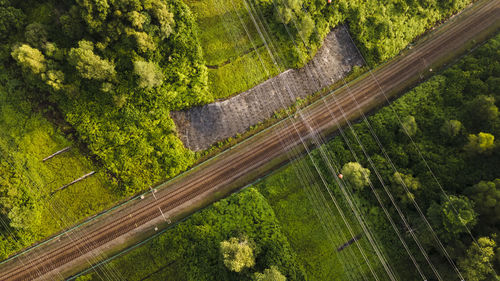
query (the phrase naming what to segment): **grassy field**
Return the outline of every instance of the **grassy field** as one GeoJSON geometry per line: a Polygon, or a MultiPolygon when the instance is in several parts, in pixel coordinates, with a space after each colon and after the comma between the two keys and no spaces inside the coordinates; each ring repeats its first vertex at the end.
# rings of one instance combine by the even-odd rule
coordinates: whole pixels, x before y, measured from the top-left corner
{"type": "MultiPolygon", "coordinates": [[[[305,188],[301,176],[296,170],[306,166],[312,168],[310,163],[303,158],[283,168],[256,185],[259,190],[266,198],[273,209],[280,224],[292,247],[297,254],[299,262],[303,265],[309,280],[346,280],[350,277],[356,280],[362,280],[362,276],[372,277],[368,267],[357,245],[353,244],[341,252],[337,252],[337,248],[350,239],[349,232],[339,213],[335,208],[332,201],[328,200],[329,196],[325,194],[331,211],[320,207],[319,201],[310,199],[314,189],[321,192],[326,193],[320,183],[314,183],[305,188]],[[327,225],[334,225],[328,231],[323,227],[327,225]],[[316,215],[318,210],[321,219],[316,215]]],[[[365,236],[357,242],[367,256],[368,260],[379,276],[387,278],[365,236]]],[[[360,227],[353,218],[347,217],[355,235],[362,232],[360,227]]]]}
{"type": "Polygon", "coordinates": [[[8,228],[4,226],[0,227],[0,234],[10,233],[0,244],[0,257],[4,257],[12,252],[74,224],[81,219],[97,212],[109,206],[118,199],[107,187],[105,176],[99,172],[88,178],[51,195],[53,191],[79,177],[92,171],[99,171],[75,147],[70,150],[44,162],[43,158],[71,144],[60,132],[39,113],[34,113],[29,103],[20,99],[18,95],[8,93],[6,89],[0,86],[0,157],[1,161],[0,172],[0,199],[3,207],[2,214],[12,219],[17,227],[8,228]],[[15,206],[22,204],[30,206],[27,211],[19,213],[15,206]]]}
{"type": "Polygon", "coordinates": [[[273,63],[250,17],[243,0],[210,0],[206,1],[190,0],[184,0],[195,14],[199,27],[200,39],[206,62],[209,67],[209,89],[213,94],[215,98],[225,98],[244,91],[281,72],[273,63]]]}

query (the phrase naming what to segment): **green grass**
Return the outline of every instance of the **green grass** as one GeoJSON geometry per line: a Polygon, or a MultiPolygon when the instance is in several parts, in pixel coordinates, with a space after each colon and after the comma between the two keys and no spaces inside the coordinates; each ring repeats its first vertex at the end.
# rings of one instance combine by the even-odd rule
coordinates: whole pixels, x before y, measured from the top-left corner
{"type": "Polygon", "coordinates": [[[247,90],[266,80],[268,78],[279,74],[279,71],[273,63],[268,53],[264,47],[257,48],[257,52],[251,52],[240,57],[230,63],[220,67],[217,69],[209,69],[209,88],[216,99],[222,99],[247,90]]]}
{"type": "MultiPolygon", "coordinates": [[[[185,2],[191,9],[196,16],[199,29],[200,40],[207,65],[218,67],[209,69],[209,89],[216,99],[223,99],[247,90],[275,75],[280,72],[272,62],[267,50],[263,47],[263,43],[245,7],[243,0],[209,0],[205,1],[185,0],[185,2]]],[[[276,56],[281,54],[272,54],[276,56]]]]}
{"type": "Polygon", "coordinates": [[[193,0],[185,0],[185,2],[191,9],[195,15],[200,29],[200,39],[206,61],[208,65],[218,65],[228,60],[233,60],[242,55],[248,51],[253,50],[252,44],[243,26],[246,27],[255,45],[261,45],[262,43],[245,7],[243,0],[209,0],[205,1],[193,0]]]}
{"type": "Polygon", "coordinates": [[[119,199],[107,187],[105,175],[100,172],[61,191],[51,194],[54,190],[91,171],[98,171],[91,162],[82,155],[76,147],[45,162],[41,161],[43,158],[71,144],[60,132],[39,113],[34,113],[28,102],[21,99],[17,94],[9,93],[4,88],[0,86],[0,157],[2,164],[0,168],[0,196],[6,217],[10,211],[9,205],[29,204],[33,205],[31,213],[22,213],[18,217],[29,216],[26,220],[21,219],[22,227],[10,229],[0,228],[0,232],[13,231],[16,241],[10,235],[8,239],[0,241],[0,256],[3,257],[23,247],[72,225],[78,221],[107,207],[119,199]]]}
{"type": "MultiPolygon", "coordinates": [[[[298,261],[303,265],[309,280],[348,280],[349,276],[347,272],[359,280],[361,275],[370,276],[369,270],[357,246],[353,244],[339,253],[335,250],[350,238],[345,238],[349,233],[347,228],[338,212],[331,201],[329,200],[330,209],[333,211],[330,218],[336,227],[330,239],[322,225],[325,221],[320,221],[314,209],[318,210],[318,205],[313,203],[309,200],[308,191],[302,183],[300,176],[295,170],[302,165],[311,165],[308,161],[301,159],[284,167],[265,179],[256,186],[268,201],[273,209],[279,222],[293,249],[297,253],[298,261]],[[345,263],[346,259],[350,262],[345,263]]],[[[358,242],[366,254],[370,262],[380,276],[384,276],[380,265],[370,247],[367,239],[364,237],[358,242]]],[[[361,233],[361,229],[353,218],[347,218],[355,234],[361,233]]],[[[319,183],[313,183],[309,188],[321,189],[319,183]]],[[[325,210],[320,210],[325,219],[325,210]]]]}

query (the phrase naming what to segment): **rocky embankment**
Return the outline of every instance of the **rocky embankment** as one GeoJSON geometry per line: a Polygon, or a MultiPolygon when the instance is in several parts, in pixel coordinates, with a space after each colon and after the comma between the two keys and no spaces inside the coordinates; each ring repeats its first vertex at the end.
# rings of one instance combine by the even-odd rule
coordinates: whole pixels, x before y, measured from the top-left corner
{"type": "Polygon", "coordinates": [[[274,112],[290,106],[299,98],[303,98],[328,86],[343,78],[356,65],[362,66],[362,59],[349,37],[347,29],[342,26],[333,30],[326,36],[324,44],[318,51],[314,58],[302,68],[288,70],[242,93],[223,101],[218,101],[213,103],[183,111],[171,112],[172,117],[176,123],[179,135],[185,146],[194,151],[206,149],[216,142],[232,137],[239,133],[245,132],[249,127],[265,120],[272,116],[274,112]]]}

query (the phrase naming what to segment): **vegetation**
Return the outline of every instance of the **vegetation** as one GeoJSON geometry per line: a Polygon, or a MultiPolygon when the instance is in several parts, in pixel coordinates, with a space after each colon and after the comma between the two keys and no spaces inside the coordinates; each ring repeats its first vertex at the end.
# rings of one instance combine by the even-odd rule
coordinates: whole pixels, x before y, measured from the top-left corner
{"type": "Polygon", "coordinates": [[[87,216],[98,212],[118,199],[109,185],[104,174],[79,152],[78,148],[74,147],[68,151],[46,161],[42,159],[71,144],[60,132],[23,98],[22,84],[15,80],[8,81],[5,75],[0,74],[0,85],[9,85],[6,87],[0,86],[0,217],[2,223],[0,227],[0,258],[3,259],[14,252],[73,224],[87,216]],[[98,173],[63,190],[55,191],[82,175],[97,169],[98,173]]]}
{"type": "Polygon", "coordinates": [[[349,162],[344,165],[341,171],[342,175],[345,176],[346,181],[355,189],[361,189],[369,184],[370,179],[369,178],[370,174],[370,170],[362,167],[359,163],[355,162],[349,162]]]}
{"type": "Polygon", "coordinates": [[[225,266],[230,270],[236,272],[241,272],[245,268],[250,268],[255,265],[254,250],[255,246],[246,238],[242,237],[240,238],[232,237],[228,240],[220,242],[220,250],[223,257],[223,261],[225,266]]]}
{"type": "Polygon", "coordinates": [[[207,73],[197,35],[197,29],[191,13],[181,0],[121,1],[96,0],[92,1],[68,1],[61,3],[48,0],[44,1],[2,1],[9,12],[30,15],[44,11],[55,16],[47,17],[27,17],[23,25],[7,25],[11,29],[25,30],[24,36],[12,32],[1,59],[11,77],[17,77],[20,71],[29,85],[37,89],[39,94],[32,97],[35,101],[54,104],[55,108],[76,131],[77,137],[86,144],[93,155],[113,176],[113,184],[120,187],[122,194],[129,195],[160,181],[172,177],[187,168],[194,160],[194,154],[185,148],[176,135],[175,126],[169,115],[170,110],[184,108],[212,101],[212,96],[207,90],[207,73]]]}
{"type": "Polygon", "coordinates": [[[201,43],[209,69],[209,88],[215,98],[225,98],[244,91],[288,68],[296,68],[305,64],[316,52],[322,44],[325,36],[333,28],[342,23],[347,23],[354,39],[371,67],[394,56],[411,42],[437,22],[464,8],[472,0],[446,1],[397,1],[387,0],[381,5],[380,1],[349,1],[345,0],[333,1],[330,5],[326,1],[280,0],[211,0],[207,1],[185,0],[196,15],[198,24],[201,28],[200,35],[201,43]],[[268,44],[275,61],[270,56],[264,43],[268,44]],[[262,34],[256,28],[256,22],[262,34]]]}
{"type": "Polygon", "coordinates": [[[0,231],[3,235],[0,242],[0,257],[4,257],[21,248],[50,235],[108,207],[117,200],[177,174],[193,163],[195,154],[185,148],[176,135],[175,126],[169,115],[170,109],[179,109],[213,100],[207,89],[207,74],[197,36],[197,29],[192,15],[186,5],[179,0],[125,1],[94,0],[90,1],[34,1],[0,0],[0,26],[2,42],[0,46],[1,151],[0,212],[3,223],[0,231]],[[95,175],[60,191],[58,189],[80,176],[95,170],[95,175]],[[71,150],[44,162],[40,159],[66,146],[73,146],[71,150]],[[86,158],[79,152],[85,150],[86,158]]]}
{"type": "Polygon", "coordinates": [[[281,274],[278,269],[274,266],[270,267],[272,268],[266,269],[265,269],[263,273],[256,272],[254,275],[254,279],[257,281],[286,281],[286,277],[281,274]]]}
{"type": "MultiPolygon", "coordinates": [[[[494,138],[500,134],[500,119],[496,111],[500,94],[498,87],[500,63],[498,49],[500,45],[500,34],[486,44],[445,71],[417,87],[397,100],[389,107],[385,107],[369,118],[367,122],[362,122],[345,130],[346,139],[338,137],[324,146],[328,158],[342,164],[355,161],[371,171],[370,180],[396,224],[404,225],[378,177],[384,182],[418,238],[445,279],[452,279],[454,274],[439,247],[419,213],[413,206],[415,202],[423,212],[454,261],[459,264],[467,279],[476,280],[496,280],[492,268],[498,272],[500,265],[494,257],[498,241],[497,182],[500,177],[498,166],[500,162],[500,149],[494,138]],[[486,237],[476,244],[468,233],[475,237],[486,237]],[[408,123],[418,124],[418,129],[408,130],[408,123]],[[378,140],[383,145],[384,151],[378,146],[378,140]],[[484,113],[487,117],[477,113],[473,115],[473,111],[484,113]],[[372,132],[376,133],[378,139],[373,138],[372,132]],[[355,140],[360,139],[363,147],[355,140]]],[[[352,194],[363,215],[370,217],[369,221],[391,259],[399,259],[401,246],[399,241],[393,239],[393,229],[381,227],[387,220],[371,190],[366,188],[352,194]]],[[[333,191],[338,193],[338,188],[321,154],[314,152],[314,158],[328,183],[333,185],[333,191]]],[[[432,271],[426,267],[427,275],[432,275],[432,271]]],[[[417,272],[410,272],[409,276],[417,276],[417,272]]],[[[411,248],[416,254],[419,249],[411,248]]],[[[404,236],[410,242],[410,236],[404,236]]],[[[404,232],[411,231],[405,227],[404,232]]],[[[411,271],[407,265],[406,271],[411,271]]]]}
{"type": "Polygon", "coordinates": [[[277,276],[278,271],[289,280],[305,280],[301,267],[296,261],[295,255],[282,231],[273,211],[264,197],[255,188],[250,188],[220,201],[194,215],[141,246],[101,267],[92,273],[85,275],[83,280],[99,280],[103,273],[112,271],[131,280],[213,280],[214,276],[219,280],[253,280],[255,272],[263,272],[267,276],[277,276]],[[268,273],[270,267],[272,272],[268,273]]]}
{"type": "MultiPolygon", "coordinates": [[[[436,22],[464,7],[469,1],[385,1],[337,1],[330,5],[325,1],[282,0],[224,1],[186,1],[198,15],[198,23],[204,27],[200,36],[192,13],[181,0],[94,0],[40,1],[0,0],[0,204],[1,233],[0,258],[7,255],[105,208],[120,197],[130,195],[181,172],[195,161],[194,153],[184,148],[168,112],[206,103],[247,89],[286,68],[302,66],[316,51],[331,28],[346,21],[355,40],[371,65],[387,60],[436,22]],[[254,19],[261,24],[278,64],[274,64],[254,23],[254,19]],[[62,186],[80,175],[94,170],[98,173],[92,177],[62,190],[62,186]],[[44,162],[39,159],[69,145],[76,146],[71,151],[44,162]],[[89,152],[89,157],[82,156],[80,148],[89,152]],[[229,37],[221,36],[223,30],[228,31],[229,37]]],[[[495,169],[500,149],[495,139],[500,133],[498,110],[499,91],[498,50],[500,39],[496,39],[446,72],[414,90],[395,105],[398,115],[404,116],[402,127],[387,108],[371,118],[374,129],[384,143],[391,143],[387,150],[400,171],[393,172],[363,123],[356,126],[369,154],[402,204],[409,206],[415,200],[425,209],[441,238],[451,243],[450,248],[467,276],[478,280],[490,278],[494,274],[485,265],[496,262],[491,253],[496,251],[498,174],[495,169]],[[419,158],[421,152],[442,182],[438,186],[419,158]],[[471,243],[464,225],[485,239],[479,244],[471,243]],[[442,185],[452,195],[444,198],[440,191],[442,185]],[[417,145],[406,138],[412,135],[417,145]],[[480,256],[484,263],[473,262],[480,256]]],[[[299,227],[301,240],[321,222],[311,223],[315,215],[312,210],[301,213],[312,219],[296,226],[283,215],[298,218],[295,207],[285,211],[273,203],[278,219],[257,191],[251,190],[218,203],[152,242],[148,253],[138,249],[134,257],[151,257],[157,262],[155,272],[148,277],[205,280],[217,275],[223,280],[277,279],[305,280],[302,268],[313,249],[330,254],[332,249],[323,245],[331,236],[318,233],[309,249],[291,234],[299,227]],[[166,264],[175,264],[174,272],[166,272],[166,264]],[[299,255],[297,262],[286,238],[299,255]]],[[[356,190],[356,201],[380,234],[391,257],[397,257],[397,243],[383,231],[389,229],[369,189],[362,189],[371,181],[381,191],[368,159],[355,160],[340,139],[336,139],[326,147],[344,165],[346,179],[356,190]]],[[[312,264],[304,265],[306,272],[321,279],[343,271],[326,265],[338,256],[315,260],[322,270],[312,273],[312,264]]],[[[150,268],[132,272],[131,260],[124,258],[109,265],[122,268],[127,275],[143,278],[150,268]]],[[[427,240],[435,259],[440,261],[440,250],[427,240]]],[[[411,220],[420,223],[416,212],[408,211],[411,220]]],[[[339,192],[330,176],[329,188],[339,192]]],[[[278,195],[261,190],[269,198],[278,195]]]]}
{"type": "MultiPolygon", "coordinates": [[[[321,202],[313,199],[313,192],[321,190],[325,197],[329,198],[325,190],[320,188],[322,184],[317,173],[313,172],[314,181],[310,182],[304,182],[304,175],[297,172],[309,169],[314,170],[313,164],[307,158],[295,161],[271,175],[255,185],[271,205],[282,228],[283,233],[287,236],[291,246],[297,254],[297,261],[303,266],[309,280],[348,280],[349,278],[360,279],[371,274],[358,247],[354,244],[339,253],[336,249],[350,239],[348,228],[334,204],[330,201],[323,207],[321,202]],[[333,223],[333,230],[322,226],[333,223]]],[[[356,242],[365,250],[371,265],[377,265],[377,258],[374,252],[369,250],[370,246],[369,241],[364,238],[356,242]]],[[[361,233],[362,229],[353,216],[348,214],[347,220],[356,235],[361,233]]],[[[378,267],[374,269],[382,276],[380,272],[382,268],[378,267]]],[[[342,205],[345,211],[350,207],[342,205]]],[[[399,261],[391,260],[395,265],[399,261]]]]}
{"type": "MultiPolygon", "coordinates": [[[[494,270],[491,266],[492,261],[493,262],[495,255],[496,242],[494,240],[487,237],[482,237],[478,239],[477,244],[473,243],[467,251],[467,253],[465,257],[459,260],[459,264],[460,268],[464,270],[464,277],[468,280],[477,281],[486,280],[494,274],[494,270]]],[[[498,275],[497,278],[498,281],[498,275]]]]}
{"type": "MultiPolygon", "coordinates": [[[[140,248],[108,265],[124,271],[135,280],[146,276],[143,270],[148,267],[148,278],[159,279],[171,276],[177,280],[204,280],[204,276],[235,276],[226,274],[248,274],[243,278],[261,278],[276,264],[287,280],[294,279],[281,263],[274,261],[262,265],[260,256],[268,251],[259,248],[263,240],[256,233],[268,234],[260,219],[270,218],[279,230],[281,239],[289,241],[288,251],[297,253],[293,268],[304,268],[305,274],[299,276],[312,280],[325,280],[333,276],[347,280],[349,274],[369,274],[360,254],[353,245],[337,253],[336,248],[346,242],[346,226],[338,223],[331,228],[325,225],[325,218],[338,222],[342,220],[331,201],[324,205],[314,197],[331,193],[338,199],[341,209],[348,208],[336,179],[339,175],[331,174],[326,158],[345,166],[346,181],[361,180],[360,186],[370,181],[399,231],[405,233],[414,232],[444,280],[455,279],[455,273],[450,266],[422,218],[412,204],[417,203],[467,280],[496,280],[495,271],[499,268],[497,192],[500,175],[496,164],[500,162],[500,152],[496,142],[488,154],[469,153],[464,147],[469,143],[468,135],[486,132],[494,137],[500,135],[500,117],[490,119],[487,124],[474,127],[467,109],[479,94],[486,93],[494,98],[495,106],[499,97],[500,61],[498,50],[500,46],[500,34],[489,42],[445,71],[407,93],[393,103],[362,122],[344,130],[345,138],[338,137],[321,147],[323,154],[316,150],[308,157],[295,162],[255,185],[261,193],[252,187],[195,215],[154,241],[163,241],[165,248],[158,242],[147,244],[160,246],[140,248]],[[238,238],[245,234],[256,243],[255,267],[237,273],[226,269],[220,247],[222,241],[252,241],[238,238]],[[385,193],[386,188],[394,195],[395,201],[410,224],[409,228],[403,227],[397,211],[385,193]],[[164,255],[155,261],[153,270],[150,263],[135,268],[130,265],[140,260],[147,260],[152,255],[164,255]],[[410,138],[404,120],[419,125],[410,138]],[[259,201],[266,201],[260,194],[267,198],[266,212],[260,213],[259,201]],[[256,212],[262,216],[250,218],[244,217],[256,212]],[[318,180],[321,175],[328,189],[320,189],[324,182],[318,180]],[[242,200],[250,194],[260,197],[242,200]],[[349,257],[351,269],[343,262],[349,257]],[[170,264],[160,271],[156,270],[164,264],[170,264]],[[474,237],[481,237],[475,243],[468,232],[474,237]],[[371,135],[372,130],[377,134],[378,140],[371,135]],[[378,145],[377,140],[384,146],[383,152],[378,145]],[[259,227],[259,232],[248,225],[259,227]],[[224,221],[222,228],[216,222],[224,221]],[[355,139],[360,138],[363,148],[355,139]],[[360,176],[368,173],[370,178],[360,176]],[[227,202],[238,202],[235,206],[227,202]],[[386,185],[382,186],[379,176],[386,185]]],[[[390,225],[380,205],[368,187],[352,193],[354,203],[359,209],[392,265],[404,280],[411,280],[418,276],[390,225]]],[[[416,245],[412,244],[410,235],[403,236],[420,265],[426,264],[416,245]]],[[[360,227],[349,212],[346,220],[353,225],[353,232],[360,233],[360,227]]],[[[361,238],[356,245],[369,250],[366,239],[361,238]]],[[[376,261],[375,253],[368,251],[368,260],[376,261]]],[[[425,275],[432,276],[432,270],[424,266],[425,275]]]]}

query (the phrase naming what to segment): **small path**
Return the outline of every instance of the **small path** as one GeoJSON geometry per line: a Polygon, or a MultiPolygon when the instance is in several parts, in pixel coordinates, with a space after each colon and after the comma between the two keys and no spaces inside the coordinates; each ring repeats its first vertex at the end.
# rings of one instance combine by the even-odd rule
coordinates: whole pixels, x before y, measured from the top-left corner
{"type": "Polygon", "coordinates": [[[341,26],[332,31],[326,36],[324,44],[318,51],[314,58],[302,68],[288,70],[242,93],[223,101],[219,101],[199,107],[195,107],[184,111],[170,112],[176,124],[179,135],[185,146],[194,151],[206,149],[216,142],[232,137],[239,133],[245,132],[248,128],[269,118],[278,110],[292,106],[298,97],[303,98],[328,86],[343,78],[355,65],[362,66],[362,60],[351,41],[347,29],[341,26]]]}

